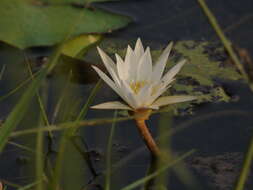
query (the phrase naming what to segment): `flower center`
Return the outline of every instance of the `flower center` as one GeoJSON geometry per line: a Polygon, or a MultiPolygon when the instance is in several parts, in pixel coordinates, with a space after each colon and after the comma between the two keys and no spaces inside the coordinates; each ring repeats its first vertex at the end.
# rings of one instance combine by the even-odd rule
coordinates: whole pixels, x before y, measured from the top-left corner
{"type": "Polygon", "coordinates": [[[139,81],[137,82],[131,82],[130,85],[131,89],[133,90],[135,94],[139,94],[137,93],[141,90],[140,89],[144,87],[147,82],[145,81],[139,81]]]}

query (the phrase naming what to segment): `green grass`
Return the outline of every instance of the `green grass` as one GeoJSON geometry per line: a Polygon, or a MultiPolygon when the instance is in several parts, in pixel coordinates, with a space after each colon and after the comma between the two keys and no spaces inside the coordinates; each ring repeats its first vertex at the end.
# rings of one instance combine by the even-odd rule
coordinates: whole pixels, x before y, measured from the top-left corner
{"type": "MultiPolygon", "coordinates": [[[[107,155],[106,158],[106,168],[105,185],[105,190],[110,190],[111,188],[111,182],[112,184],[111,180],[112,166],[112,160],[111,162],[112,156],[112,147],[113,137],[116,125],[116,124],[115,120],[112,124],[109,137],[108,140],[107,150],[106,155],[107,155]]],[[[118,118],[117,117],[117,109],[114,114],[114,119],[118,118]]]]}

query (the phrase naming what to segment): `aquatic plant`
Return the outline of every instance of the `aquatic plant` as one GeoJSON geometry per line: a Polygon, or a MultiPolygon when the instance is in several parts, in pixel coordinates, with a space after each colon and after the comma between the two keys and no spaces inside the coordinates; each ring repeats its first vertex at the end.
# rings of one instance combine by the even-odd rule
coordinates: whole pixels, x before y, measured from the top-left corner
{"type": "Polygon", "coordinates": [[[111,77],[110,78],[96,66],[92,66],[101,78],[126,102],[126,104],[116,101],[108,102],[93,106],[94,109],[124,109],[133,111],[136,118],[136,123],[141,134],[147,146],[153,155],[159,155],[159,150],[154,141],[144,121],[148,119],[152,109],[159,109],[159,107],[171,104],[182,102],[195,100],[196,96],[183,95],[177,96],[164,96],[159,98],[171,85],[174,80],[175,75],[181,70],[186,61],[185,59],[182,60],[173,67],[163,76],[163,74],[173,43],[169,44],[160,56],[154,66],[152,64],[152,60],[149,46],[145,51],[140,39],[138,39],[135,46],[134,50],[128,45],[126,56],[124,61],[118,54],[115,54],[117,63],[115,64],[113,60],[102,50],[98,46],[98,51],[102,59],[105,66],[111,77]]]}

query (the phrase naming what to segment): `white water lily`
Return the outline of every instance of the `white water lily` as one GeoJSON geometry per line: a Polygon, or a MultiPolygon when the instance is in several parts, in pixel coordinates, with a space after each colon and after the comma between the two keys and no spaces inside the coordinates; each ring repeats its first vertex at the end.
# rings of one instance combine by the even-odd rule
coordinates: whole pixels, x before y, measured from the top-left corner
{"type": "Polygon", "coordinates": [[[124,100],[126,104],[116,101],[108,102],[93,106],[90,108],[99,109],[123,109],[135,111],[141,109],[157,109],[162,106],[181,102],[190,101],[197,98],[194,96],[181,95],[175,96],[168,96],[160,97],[169,87],[175,76],[186,62],[186,60],[182,60],[173,67],[164,75],[163,74],[173,43],[170,43],[162,53],[156,63],[152,66],[152,60],[149,47],[144,50],[141,40],[137,39],[134,51],[130,46],[128,46],[126,55],[124,60],[116,53],[116,65],[114,62],[105,52],[98,47],[98,51],[107,70],[111,77],[109,77],[98,68],[96,66],[92,66],[101,78],[124,100]]]}

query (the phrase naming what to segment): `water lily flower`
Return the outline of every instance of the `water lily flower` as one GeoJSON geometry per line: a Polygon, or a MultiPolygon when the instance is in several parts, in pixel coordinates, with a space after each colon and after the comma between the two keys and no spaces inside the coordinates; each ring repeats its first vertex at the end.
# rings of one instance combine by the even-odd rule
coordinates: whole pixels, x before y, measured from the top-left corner
{"type": "Polygon", "coordinates": [[[175,76],[185,64],[186,60],[182,60],[170,69],[167,73],[163,75],[170,52],[173,44],[171,42],[164,50],[154,65],[153,65],[149,47],[147,47],[145,51],[140,39],[138,39],[135,46],[134,50],[129,46],[128,46],[126,55],[124,60],[116,53],[116,65],[114,62],[105,52],[98,47],[98,51],[107,70],[110,75],[110,78],[96,66],[92,66],[101,78],[123,99],[125,103],[117,101],[108,102],[93,106],[91,108],[100,109],[124,109],[133,111],[137,127],[145,143],[153,156],[157,157],[161,155],[161,153],[148,128],[145,122],[149,117],[153,109],[159,109],[159,107],[180,102],[190,101],[197,98],[194,96],[181,95],[175,96],[167,96],[159,97],[172,85],[170,85],[174,80],[175,76]]]}
{"type": "Polygon", "coordinates": [[[170,86],[173,81],[175,76],[186,62],[186,59],[182,60],[169,70],[167,73],[163,75],[169,55],[171,51],[173,43],[169,44],[162,53],[154,65],[153,65],[149,46],[145,51],[140,39],[138,39],[135,46],[134,50],[129,46],[128,46],[126,55],[124,60],[116,53],[116,65],[114,62],[103,50],[98,47],[98,51],[107,70],[110,75],[110,78],[96,66],[92,66],[101,78],[125,101],[125,103],[114,101],[108,102],[93,106],[90,108],[99,109],[123,109],[136,111],[142,109],[159,109],[159,107],[180,102],[190,101],[197,98],[194,96],[181,95],[175,96],[166,96],[160,97],[170,86]]]}

